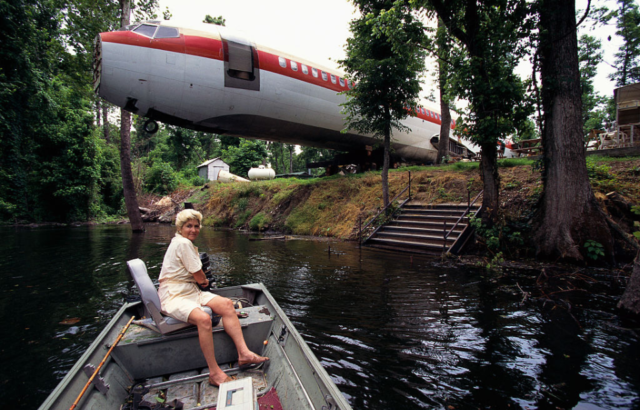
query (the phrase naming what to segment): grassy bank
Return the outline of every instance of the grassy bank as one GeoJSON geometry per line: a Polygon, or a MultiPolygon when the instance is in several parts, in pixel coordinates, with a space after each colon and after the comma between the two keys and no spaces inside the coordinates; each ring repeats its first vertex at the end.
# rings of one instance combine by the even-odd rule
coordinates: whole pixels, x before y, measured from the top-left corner
{"type": "MultiPolygon", "coordinates": [[[[258,231],[273,231],[301,235],[329,236],[344,239],[353,239],[357,236],[359,220],[366,221],[376,214],[382,206],[381,177],[379,172],[370,172],[362,174],[339,176],[309,180],[289,179],[255,182],[249,184],[235,183],[228,184],[211,182],[206,189],[195,191],[187,201],[193,203],[204,215],[204,225],[258,231]]],[[[412,195],[415,200],[428,203],[465,202],[470,191],[472,199],[482,188],[477,163],[458,163],[435,167],[409,167],[390,171],[390,195],[394,198],[408,183],[410,174],[412,181],[412,195]]],[[[542,191],[541,174],[535,162],[527,159],[505,159],[500,161],[501,191],[500,195],[502,212],[509,220],[519,220],[526,225],[542,191]]],[[[588,165],[594,193],[606,208],[606,193],[617,192],[632,204],[640,204],[640,158],[604,158],[589,159],[588,165]]]]}

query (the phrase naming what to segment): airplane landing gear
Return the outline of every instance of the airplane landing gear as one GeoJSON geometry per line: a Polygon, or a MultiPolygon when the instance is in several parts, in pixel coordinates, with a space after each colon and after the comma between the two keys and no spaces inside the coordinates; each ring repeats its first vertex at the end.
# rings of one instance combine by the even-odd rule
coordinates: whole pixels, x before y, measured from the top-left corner
{"type": "Polygon", "coordinates": [[[158,123],[155,121],[150,119],[145,122],[143,127],[146,132],[151,134],[155,134],[158,131],[159,127],[158,123]]]}

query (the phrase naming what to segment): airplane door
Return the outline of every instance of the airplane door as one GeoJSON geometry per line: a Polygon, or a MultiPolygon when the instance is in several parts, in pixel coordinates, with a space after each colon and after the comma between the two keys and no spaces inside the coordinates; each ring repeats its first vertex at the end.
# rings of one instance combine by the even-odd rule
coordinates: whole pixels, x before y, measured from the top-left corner
{"type": "Polygon", "coordinates": [[[258,55],[255,45],[244,39],[239,37],[229,35],[221,31],[221,36],[223,44],[224,56],[224,67],[225,87],[236,88],[251,90],[260,91],[260,79],[258,55]]]}

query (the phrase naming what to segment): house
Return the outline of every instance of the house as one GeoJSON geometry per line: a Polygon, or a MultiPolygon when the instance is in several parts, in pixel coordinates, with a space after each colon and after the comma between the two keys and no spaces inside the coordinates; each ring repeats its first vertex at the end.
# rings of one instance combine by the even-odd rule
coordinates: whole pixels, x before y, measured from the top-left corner
{"type": "Polygon", "coordinates": [[[198,166],[198,175],[203,178],[207,181],[217,180],[218,174],[220,170],[225,170],[223,171],[229,172],[229,165],[219,158],[215,158],[204,162],[198,166]]]}
{"type": "Polygon", "coordinates": [[[640,144],[640,83],[633,84],[618,88],[614,90],[614,97],[617,109],[616,112],[617,135],[616,136],[622,145],[635,146],[640,144]]]}

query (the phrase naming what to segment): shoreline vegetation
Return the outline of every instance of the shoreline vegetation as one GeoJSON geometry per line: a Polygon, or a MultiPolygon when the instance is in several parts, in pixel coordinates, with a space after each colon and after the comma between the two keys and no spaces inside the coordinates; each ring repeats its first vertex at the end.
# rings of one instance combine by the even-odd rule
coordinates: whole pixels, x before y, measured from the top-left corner
{"type": "MultiPolygon", "coordinates": [[[[139,194],[138,199],[145,222],[171,223],[176,212],[189,203],[203,214],[203,226],[232,229],[278,235],[310,236],[335,240],[357,240],[359,223],[364,224],[382,208],[380,171],[302,180],[293,178],[245,183],[221,183],[213,180],[201,187],[177,190],[164,197],[150,194],[139,194]]],[[[542,189],[540,165],[532,159],[500,159],[500,203],[502,219],[498,228],[488,233],[478,224],[476,231],[476,244],[469,247],[469,253],[497,260],[526,258],[535,256],[535,251],[526,238],[530,237],[531,223],[542,189]]],[[[587,164],[592,188],[604,212],[626,233],[630,235],[639,230],[640,215],[632,213],[629,208],[640,205],[640,157],[613,158],[609,157],[588,157],[587,164]]],[[[405,167],[390,171],[389,185],[392,198],[408,185],[410,174],[412,199],[425,203],[467,203],[469,195],[473,199],[482,189],[477,162],[461,162],[439,166],[405,167]]],[[[62,223],[17,223],[5,225],[34,227],[45,226],[76,226],[90,224],[127,224],[127,219],[112,216],[99,221],[62,223]]],[[[616,241],[616,259],[624,263],[630,261],[635,253],[619,232],[616,241]]],[[[598,262],[597,247],[594,255],[588,254],[593,262],[598,262]]],[[[406,192],[400,199],[408,197],[406,192]]]]}

